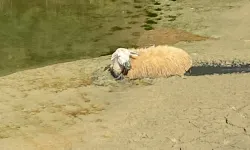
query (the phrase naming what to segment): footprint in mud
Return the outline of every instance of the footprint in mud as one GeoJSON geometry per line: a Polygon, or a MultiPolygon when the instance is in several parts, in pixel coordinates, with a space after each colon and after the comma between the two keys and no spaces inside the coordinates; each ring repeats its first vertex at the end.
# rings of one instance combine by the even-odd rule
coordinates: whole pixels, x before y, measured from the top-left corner
{"type": "Polygon", "coordinates": [[[146,18],[145,22],[146,23],[141,26],[142,28],[143,26],[144,30],[150,30],[154,29],[153,24],[157,24],[157,21],[154,21],[158,19],[157,18],[158,14],[153,12],[146,11],[148,18],[146,18]]]}
{"type": "Polygon", "coordinates": [[[159,8],[157,8],[153,10],[157,11],[161,11],[163,9],[159,8]]]}
{"type": "Polygon", "coordinates": [[[161,20],[162,18],[158,15],[160,15],[162,10],[159,6],[162,4],[159,2],[154,2],[152,6],[149,6],[146,8],[144,10],[146,14],[145,14],[147,17],[145,21],[145,24],[141,26],[142,28],[143,26],[144,30],[152,30],[154,29],[153,25],[156,24],[157,24],[157,20],[161,20]]]}
{"type": "Polygon", "coordinates": [[[142,3],[144,1],[142,0],[134,0],[134,3],[142,3]]]}
{"type": "Polygon", "coordinates": [[[175,21],[177,17],[178,16],[172,15],[168,15],[167,19],[168,18],[169,18],[168,21],[175,21]]]}
{"type": "Polygon", "coordinates": [[[161,3],[159,2],[155,2],[154,5],[161,5],[161,3]]]}
{"type": "Polygon", "coordinates": [[[150,30],[154,29],[153,26],[153,24],[157,24],[157,22],[152,19],[148,18],[147,18],[144,25],[140,26],[145,28],[143,29],[146,30],[150,30]]]}
{"type": "Polygon", "coordinates": [[[114,26],[112,27],[111,27],[110,31],[113,32],[123,30],[124,28],[118,26],[114,26]]]}
{"type": "Polygon", "coordinates": [[[144,22],[147,24],[157,24],[157,22],[153,20],[149,19],[148,19],[144,22]]]}
{"type": "Polygon", "coordinates": [[[124,27],[125,29],[129,29],[133,28],[129,26],[128,27],[124,27]]]}
{"type": "Polygon", "coordinates": [[[125,5],[129,5],[130,3],[125,1],[121,2],[125,5]]]}
{"type": "MultiPolygon", "coordinates": [[[[123,30],[127,29],[131,29],[133,27],[128,26],[126,27],[115,26],[111,27],[109,31],[111,32],[108,33],[104,35],[112,35],[114,32],[123,30]]],[[[130,24],[136,23],[138,22],[130,22],[130,24]]]]}
{"type": "Polygon", "coordinates": [[[145,24],[140,27],[144,27],[144,30],[153,30],[154,29],[151,25],[147,24],[145,24]]]}
{"type": "Polygon", "coordinates": [[[133,32],[132,35],[135,36],[140,36],[140,32],[133,32]]]}
{"type": "Polygon", "coordinates": [[[146,16],[151,17],[157,17],[159,15],[157,13],[149,11],[150,10],[146,10],[146,16]]]}
{"type": "Polygon", "coordinates": [[[162,18],[160,17],[158,18],[155,19],[157,20],[162,20],[162,18]]]}
{"type": "Polygon", "coordinates": [[[135,5],[134,8],[135,8],[139,9],[143,7],[139,5],[135,5]]]}
{"type": "Polygon", "coordinates": [[[128,24],[137,24],[139,22],[135,21],[132,21],[128,22],[128,24]]]}

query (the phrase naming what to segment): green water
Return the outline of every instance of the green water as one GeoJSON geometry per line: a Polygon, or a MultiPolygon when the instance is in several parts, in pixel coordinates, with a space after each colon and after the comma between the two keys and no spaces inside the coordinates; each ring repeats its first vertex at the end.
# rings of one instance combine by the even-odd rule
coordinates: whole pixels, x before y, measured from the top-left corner
{"type": "Polygon", "coordinates": [[[142,31],[144,30],[141,26],[145,18],[145,7],[153,0],[0,0],[0,60],[0,75],[6,75],[20,70],[42,66],[55,63],[100,56],[110,53],[119,47],[128,47],[136,45],[136,40],[142,31]]]}

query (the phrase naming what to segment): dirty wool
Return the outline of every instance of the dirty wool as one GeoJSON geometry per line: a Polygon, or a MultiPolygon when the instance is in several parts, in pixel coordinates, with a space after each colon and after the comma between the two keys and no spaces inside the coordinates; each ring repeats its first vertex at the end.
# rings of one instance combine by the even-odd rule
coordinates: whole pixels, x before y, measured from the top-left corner
{"type": "Polygon", "coordinates": [[[161,45],[157,46],[152,46],[147,48],[129,49],[136,52],[140,55],[138,55],[130,58],[131,68],[126,76],[130,79],[150,78],[165,77],[173,76],[177,75],[178,76],[182,76],[191,68],[192,64],[192,60],[189,54],[185,51],[179,48],[174,47],[166,45],[161,45]]]}

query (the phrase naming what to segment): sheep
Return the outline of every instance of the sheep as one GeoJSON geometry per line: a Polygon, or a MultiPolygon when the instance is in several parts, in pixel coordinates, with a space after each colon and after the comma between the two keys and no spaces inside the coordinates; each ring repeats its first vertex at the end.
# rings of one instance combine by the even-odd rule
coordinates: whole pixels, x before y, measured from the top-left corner
{"type": "MultiPolygon", "coordinates": [[[[124,67],[117,67],[121,69],[120,70],[116,68],[117,72],[120,72],[121,75],[125,75],[127,78],[132,79],[148,78],[167,77],[176,75],[180,76],[184,76],[185,72],[189,70],[192,66],[192,62],[191,58],[188,53],[183,50],[182,49],[171,46],[165,45],[160,45],[158,46],[152,46],[147,48],[143,48],[133,49],[135,48],[127,49],[123,49],[124,53],[128,59],[127,62],[129,64],[130,68],[128,68],[126,74],[123,73],[124,67]]],[[[112,64],[117,66],[119,62],[117,61],[112,64]]],[[[119,64],[120,66],[124,66],[123,64],[119,64]]]]}

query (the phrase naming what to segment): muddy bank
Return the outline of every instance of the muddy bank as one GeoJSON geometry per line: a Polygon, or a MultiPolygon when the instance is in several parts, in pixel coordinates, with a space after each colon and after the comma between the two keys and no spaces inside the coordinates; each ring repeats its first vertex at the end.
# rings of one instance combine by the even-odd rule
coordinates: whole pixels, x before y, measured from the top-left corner
{"type": "MultiPolygon", "coordinates": [[[[143,81],[136,81],[132,83],[124,82],[117,82],[108,77],[106,73],[101,74],[100,72],[95,76],[97,80],[89,85],[89,76],[98,71],[92,68],[100,64],[100,60],[108,62],[108,58],[103,57],[98,59],[93,59],[90,61],[83,60],[69,63],[59,64],[13,74],[0,78],[1,110],[0,143],[3,148],[20,149],[21,145],[24,149],[37,150],[58,150],[63,148],[68,150],[87,149],[135,149],[148,147],[153,148],[157,147],[160,148],[178,149],[182,148],[195,149],[228,148],[235,146],[242,148],[246,148],[249,143],[249,121],[248,116],[250,115],[248,102],[249,88],[249,74],[235,74],[219,76],[217,75],[209,75],[195,77],[189,76],[184,78],[176,77],[172,77],[167,79],[161,78],[153,80],[143,81]],[[85,70],[80,71],[83,67],[85,70]]],[[[99,66],[101,70],[103,66],[99,66]]]]}
{"type": "MultiPolygon", "coordinates": [[[[232,59],[240,60],[244,62],[249,62],[250,58],[248,54],[249,52],[250,46],[248,30],[249,30],[246,26],[250,24],[247,18],[249,17],[248,8],[248,1],[244,0],[236,1],[230,0],[226,2],[208,1],[203,0],[201,1],[158,1],[157,5],[151,5],[150,11],[157,14],[157,16],[150,19],[158,23],[151,25],[155,28],[169,28],[180,29],[199,36],[220,39],[218,40],[201,40],[198,42],[191,42],[187,40],[181,41],[173,45],[184,49],[191,53],[196,57],[202,61],[215,61],[234,60],[232,59]]],[[[176,38],[176,31],[172,38],[176,38]]],[[[186,35],[186,33],[181,33],[180,35],[186,35]]],[[[185,38],[185,36],[181,38],[185,38]]]]}

